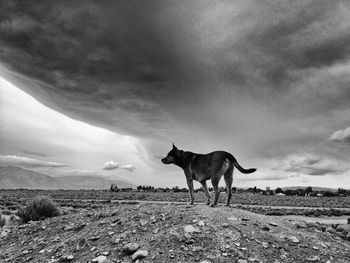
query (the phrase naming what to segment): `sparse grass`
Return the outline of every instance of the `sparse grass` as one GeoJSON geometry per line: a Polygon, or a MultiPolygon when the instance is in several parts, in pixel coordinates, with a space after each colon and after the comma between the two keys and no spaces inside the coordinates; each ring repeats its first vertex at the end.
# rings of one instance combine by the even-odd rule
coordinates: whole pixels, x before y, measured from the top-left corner
{"type": "Polygon", "coordinates": [[[57,206],[49,197],[45,196],[36,196],[33,201],[27,204],[27,206],[18,210],[17,214],[21,219],[23,223],[27,223],[29,221],[36,221],[51,217],[59,216],[61,213],[60,209],[57,206]]]}

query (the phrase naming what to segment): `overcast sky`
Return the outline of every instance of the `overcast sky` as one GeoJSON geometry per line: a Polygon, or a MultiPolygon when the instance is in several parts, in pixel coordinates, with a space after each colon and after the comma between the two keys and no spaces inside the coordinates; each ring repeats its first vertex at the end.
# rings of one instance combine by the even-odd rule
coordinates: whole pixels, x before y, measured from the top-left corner
{"type": "Polygon", "coordinates": [[[0,9],[0,164],[17,165],[56,176],[76,174],[96,174],[129,181],[136,184],[173,185],[185,186],[185,178],[179,167],[162,165],[159,159],[166,155],[173,141],[181,149],[202,153],[218,150],[225,150],[233,154],[244,168],[256,167],[259,171],[247,176],[235,171],[234,184],[240,187],[253,186],[266,187],[305,185],[350,188],[350,2],[333,0],[295,1],[256,0],[212,1],[45,1],[1,1],[0,9]]]}

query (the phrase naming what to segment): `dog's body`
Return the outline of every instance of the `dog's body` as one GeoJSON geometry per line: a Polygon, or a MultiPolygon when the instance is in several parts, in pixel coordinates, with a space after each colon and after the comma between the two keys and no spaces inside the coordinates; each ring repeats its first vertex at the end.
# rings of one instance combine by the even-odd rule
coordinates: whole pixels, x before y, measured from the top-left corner
{"type": "Polygon", "coordinates": [[[245,169],[239,165],[237,161],[232,154],[224,151],[217,151],[207,154],[198,154],[186,151],[178,150],[173,144],[173,149],[169,152],[167,156],[161,160],[164,164],[168,164],[172,163],[182,168],[184,171],[189,189],[190,197],[190,204],[193,204],[194,200],[193,191],[194,193],[193,184],[193,180],[199,181],[201,183],[207,199],[207,205],[210,205],[210,196],[207,188],[206,181],[211,179],[215,194],[214,202],[210,206],[216,206],[220,192],[219,191],[219,182],[222,176],[224,175],[227,191],[227,197],[226,206],[229,206],[232,193],[233,169],[236,168],[243,173],[252,173],[256,171],[256,168],[245,169]]]}

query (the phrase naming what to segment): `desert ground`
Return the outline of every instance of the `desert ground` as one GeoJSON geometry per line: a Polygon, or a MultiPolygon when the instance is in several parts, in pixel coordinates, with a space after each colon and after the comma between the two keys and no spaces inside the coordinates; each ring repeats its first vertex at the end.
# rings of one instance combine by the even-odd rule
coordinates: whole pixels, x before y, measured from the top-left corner
{"type": "Polygon", "coordinates": [[[284,197],[237,194],[233,196],[232,207],[223,207],[225,194],[222,192],[219,206],[214,208],[206,206],[201,193],[196,194],[196,204],[192,206],[186,204],[188,196],[184,193],[148,193],[144,192],[122,193],[113,193],[106,191],[51,191],[19,190],[0,190],[0,206],[2,211],[8,217],[27,202],[38,195],[46,195],[56,202],[62,212],[60,216],[38,221],[31,221],[25,224],[20,224],[15,220],[6,224],[1,230],[0,245],[0,262],[134,262],[213,262],[345,262],[349,262],[350,254],[350,226],[345,219],[349,217],[349,197],[324,198],[304,197],[284,197]],[[313,220],[309,221],[294,215],[299,212],[303,215],[322,218],[338,215],[345,223],[337,224],[318,223],[313,220]]]}

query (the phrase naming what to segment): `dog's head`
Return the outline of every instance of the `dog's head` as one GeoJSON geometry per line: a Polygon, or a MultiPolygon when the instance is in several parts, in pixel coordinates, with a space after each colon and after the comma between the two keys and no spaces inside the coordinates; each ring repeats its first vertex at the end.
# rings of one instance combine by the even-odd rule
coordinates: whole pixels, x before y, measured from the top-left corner
{"type": "Polygon", "coordinates": [[[174,144],[173,142],[173,147],[171,151],[167,154],[167,156],[161,159],[162,163],[167,164],[172,164],[170,163],[176,164],[175,161],[175,160],[178,155],[179,151],[174,144]]]}

